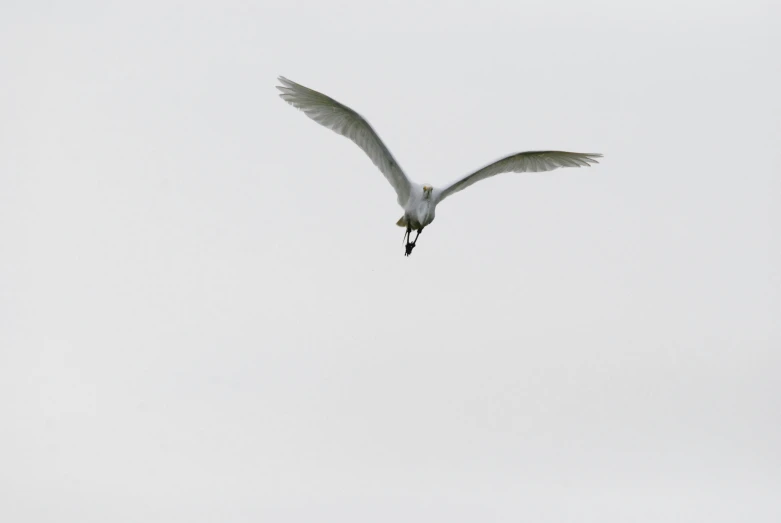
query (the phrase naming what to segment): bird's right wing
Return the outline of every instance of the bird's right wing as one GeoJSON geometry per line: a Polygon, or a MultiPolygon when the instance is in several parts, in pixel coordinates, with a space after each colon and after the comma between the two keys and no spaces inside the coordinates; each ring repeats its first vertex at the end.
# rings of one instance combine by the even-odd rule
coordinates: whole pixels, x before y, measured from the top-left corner
{"type": "Polygon", "coordinates": [[[562,167],[575,167],[588,166],[593,163],[599,163],[596,159],[603,155],[595,153],[580,153],[561,151],[532,151],[514,154],[490,164],[444,188],[439,194],[439,201],[479,181],[497,174],[509,172],[537,172],[550,171],[562,167]]]}
{"type": "Polygon", "coordinates": [[[291,105],[301,110],[310,118],[322,125],[353,141],[364,151],[384,175],[398,195],[399,204],[403,206],[409,198],[411,190],[411,183],[390,152],[366,120],[355,111],[325,95],[282,77],[278,77],[282,86],[276,86],[281,92],[280,97],[291,105]]]}

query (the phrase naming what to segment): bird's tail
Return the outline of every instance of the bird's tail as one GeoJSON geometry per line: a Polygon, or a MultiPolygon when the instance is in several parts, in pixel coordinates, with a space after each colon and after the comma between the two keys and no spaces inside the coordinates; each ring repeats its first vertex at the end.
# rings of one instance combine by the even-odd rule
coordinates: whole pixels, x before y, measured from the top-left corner
{"type": "Polygon", "coordinates": [[[397,221],[396,225],[401,227],[405,227],[409,224],[408,223],[405,216],[404,215],[397,221]]]}

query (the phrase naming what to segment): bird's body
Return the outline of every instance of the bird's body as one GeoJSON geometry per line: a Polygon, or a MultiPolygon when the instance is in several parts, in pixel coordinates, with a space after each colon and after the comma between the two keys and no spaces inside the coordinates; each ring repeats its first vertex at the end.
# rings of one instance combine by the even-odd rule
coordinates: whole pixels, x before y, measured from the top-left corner
{"type": "Polygon", "coordinates": [[[360,147],[380,170],[397,193],[397,202],[405,211],[396,224],[405,228],[406,255],[410,255],[422,230],[434,220],[436,207],[442,200],[480,180],[505,172],[539,172],[552,170],[561,167],[581,167],[596,163],[601,154],[558,151],[533,151],[514,154],[492,163],[457,181],[444,188],[435,188],[428,184],[420,185],[409,180],[380,138],[364,118],[348,107],[318,92],[281,77],[282,86],[277,86],[284,100],[303,111],[313,120],[350,139],[360,147]],[[417,233],[415,241],[409,242],[410,233],[413,229],[417,233]]]}
{"type": "Polygon", "coordinates": [[[436,201],[432,191],[427,191],[423,188],[428,188],[432,186],[423,186],[416,184],[412,184],[409,198],[402,206],[405,212],[396,224],[403,227],[409,226],[412,230],[418,231],[428,225],[434,220],[435,216],[436,201]]]}

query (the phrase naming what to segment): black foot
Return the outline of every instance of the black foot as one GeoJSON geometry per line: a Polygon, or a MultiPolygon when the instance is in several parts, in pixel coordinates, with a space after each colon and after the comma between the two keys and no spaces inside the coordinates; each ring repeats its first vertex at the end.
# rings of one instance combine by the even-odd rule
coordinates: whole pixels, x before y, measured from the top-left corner
{"type": "Polygon", "coordinates": [[[415,246],[415,243],[407,243],[405,247],[406,250],[405,255],[406,256],[410,256],[412,251],[415,246]]]}

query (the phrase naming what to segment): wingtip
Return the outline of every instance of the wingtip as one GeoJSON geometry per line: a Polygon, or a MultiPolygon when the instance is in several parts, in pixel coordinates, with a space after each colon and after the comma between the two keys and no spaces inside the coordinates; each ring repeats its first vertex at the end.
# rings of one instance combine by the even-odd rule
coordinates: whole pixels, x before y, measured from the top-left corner
{"type": "Polygon", "coordinates": [[[287,87],[291,87],[296,84],[295,83],[285,77],[281,75],[280,74],[277,78],[280,83],[287,87]]]}
{"type": "Polygon", "coordinates": [[[602,158],[604,154],[598,153],[587,153],[583,155],[588,159],[586,160],[588,164],[597,164],[601,163],[596,159],[598,158],[602,158]]]}
{"type": "Polygon", "coordinates": [[[289,98],[294,91],[296,84],[280,74],[277,78],[280,84],[275,86],[278,91],[280,91],[279,96],[284,100],[290,103],[289,98]]]}

